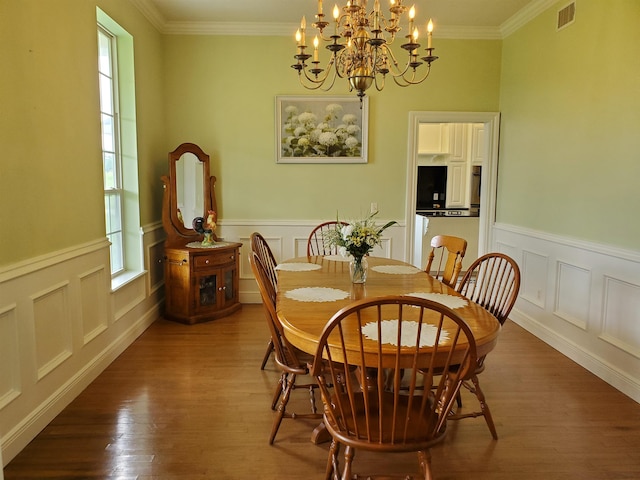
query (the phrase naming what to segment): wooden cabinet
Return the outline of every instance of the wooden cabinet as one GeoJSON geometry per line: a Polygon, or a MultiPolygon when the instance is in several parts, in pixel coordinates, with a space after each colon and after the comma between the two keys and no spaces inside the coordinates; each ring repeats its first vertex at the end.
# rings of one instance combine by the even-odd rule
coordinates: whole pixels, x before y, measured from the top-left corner
{"type": "Polygon", "coordinates": [[[231,314],[241,308],[238,298],[239,278],[239,257],[240,243],[218,242],[214,248],[192,248],[184,246],[165,246],[165,316],[169,319],[190,324],[211,320],[231,314]]]}

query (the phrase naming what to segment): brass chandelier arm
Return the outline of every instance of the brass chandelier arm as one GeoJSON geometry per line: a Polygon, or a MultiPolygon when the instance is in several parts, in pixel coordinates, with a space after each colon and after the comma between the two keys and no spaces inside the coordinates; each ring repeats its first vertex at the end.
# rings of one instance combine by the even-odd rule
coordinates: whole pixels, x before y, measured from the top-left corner
{"type": "Polygon", "coordinates": [[[406,87],[412,85],[416,85],[422,82],[428,78],[430,71],[430,65],[423,77],[418,80],[414,80],[417,72],[413,71],[410,79],[405,78],[405,75],[393,76],[392,77],[397,85],[401,87],[406,87]]]}

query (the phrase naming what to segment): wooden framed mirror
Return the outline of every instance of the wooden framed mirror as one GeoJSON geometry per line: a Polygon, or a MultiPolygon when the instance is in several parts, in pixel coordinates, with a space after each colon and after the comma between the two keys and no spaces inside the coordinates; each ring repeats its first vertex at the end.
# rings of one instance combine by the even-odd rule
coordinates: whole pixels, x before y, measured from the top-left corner
{"type": "Polygon", "coordinates": [[[206,217],[210,210],[217,212],[217,205],[215,195],[215,187],[216,177],[210,175],[210,157],[198,145],[191,143],[183,143],[173,151],[169,153],[169,175],[161,177],[164,185],[163,204],[163,226],[167,235],[166,244],[171,245],[183,244],[201,239],[202,235],[193,229],[193,219],[197,217],[206,217]]]}

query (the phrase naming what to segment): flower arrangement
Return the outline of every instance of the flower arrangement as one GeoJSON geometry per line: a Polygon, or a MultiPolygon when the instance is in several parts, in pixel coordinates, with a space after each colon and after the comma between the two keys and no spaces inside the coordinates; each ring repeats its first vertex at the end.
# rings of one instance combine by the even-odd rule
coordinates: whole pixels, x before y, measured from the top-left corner
{"type": "Polygon", "coordinates": [[[323,239],[328,245],[337,247],[339,253],[343,256],[351,255],[356,259],[360,259],[366,255],[377,245],[381,243],[382,232],[389,227],[397,223],[396,221],[391,221],[381,227],[377,226],[374,221],[374,217],[378,212],[374,212],[364,219],[352,222],[346,225],[341,225],[340,221],[336,224],[336,228],[326,232],[323,239]]]}
{"type": "Polygon", "coordinates": [[[283,127],[285,135],[282,140],[282,157],[356,157],[361,155],[361,128],[358,124],[358,117],[350,113],[342,115],[343,107],[339,104],[333,103],[326,106],[324,116],[319,122],[317,114],[308,111],[300,113],[295,105],[286,106],[285,112],[286,116],[283,127]]]}

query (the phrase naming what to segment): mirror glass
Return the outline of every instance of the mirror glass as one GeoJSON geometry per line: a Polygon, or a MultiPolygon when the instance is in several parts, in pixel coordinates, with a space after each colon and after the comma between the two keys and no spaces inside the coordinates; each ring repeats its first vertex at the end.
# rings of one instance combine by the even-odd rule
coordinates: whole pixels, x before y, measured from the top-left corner
{"type": "Polygon", "coordinates": [[[193,218],[204,216],[203,207],[205,205],[204,188],[204,165],[194,153],[187,152],[182,154],[176,163],[176,196],[178,213],[178,217],[186,229],[192,229],[193,218]]]}

